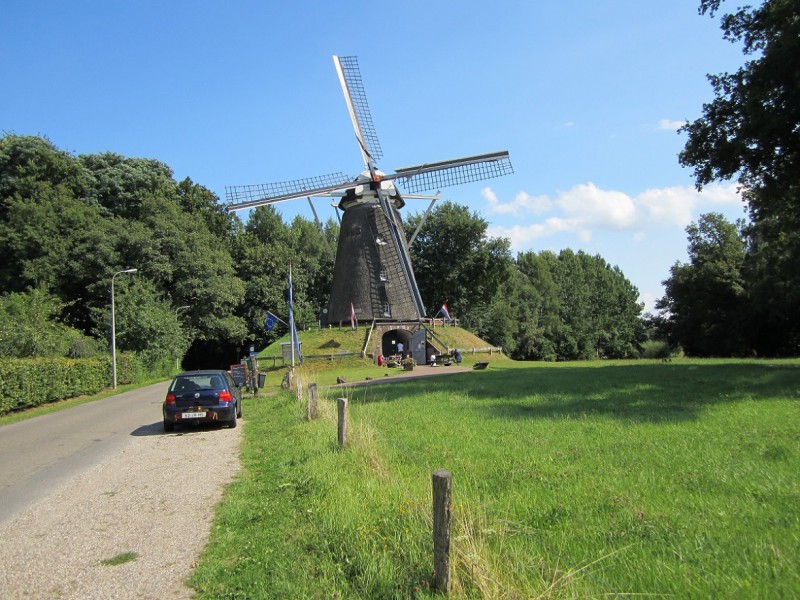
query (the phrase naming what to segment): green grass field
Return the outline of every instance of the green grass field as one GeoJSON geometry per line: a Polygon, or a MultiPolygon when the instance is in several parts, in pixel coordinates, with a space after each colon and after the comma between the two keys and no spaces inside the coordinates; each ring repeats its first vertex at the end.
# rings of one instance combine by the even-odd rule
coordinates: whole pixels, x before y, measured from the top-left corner
{"type": "Polygon", "coordinates": [[[787,598],[800,596],[800,369],[799,361],[678,361],[671,362],[492,363],[488,370],[349,390],[353,441],[344,451],[337,448],[334,397],[343,390],[330,390],[319,421],[305,422],[305,406],[288,393],[245,401],[244,469],[229,488],[217,514],[211,540],[191,582],[204,598],[432,598],[431,474],[440,467],[453,473],[453,598],[544,598],[659,596],[683,598],[787,598]]]}

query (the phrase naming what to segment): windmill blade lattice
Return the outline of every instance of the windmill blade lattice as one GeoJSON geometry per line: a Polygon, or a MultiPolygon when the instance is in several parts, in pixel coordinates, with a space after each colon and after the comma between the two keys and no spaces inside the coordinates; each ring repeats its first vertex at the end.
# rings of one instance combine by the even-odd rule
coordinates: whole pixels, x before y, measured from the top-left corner
{"type": "Polygon", "coordinates": [[[365,93],[358,63],[357,57],[334,57],[335,64],[341,69],[344,91],[349,100],[348,107],[352,107],[354,123],[358,134],[360,132],[363,143],[370,158],[374,161],[380,160],[383,156],[382,151],[371,116],[365,93]]]}
{"type": "Polygon", "coordinates": [[[399,180],[404,189],[412,193],[479,181],[514,173],[508,152],[504,151],[495,153],[468,157],[435,163],[431,163],[398,169],[391,178],[399,180]]]}
{"type": "Polygon", "coordinates": [[[351,183],[352,179],[341,173],[334,173],[314,177],[287,181],[243,186],[226,186],[226,199],[228,203],[227,211],[239,210],[309,196],[323,195],[338,190],[351,183]]]}

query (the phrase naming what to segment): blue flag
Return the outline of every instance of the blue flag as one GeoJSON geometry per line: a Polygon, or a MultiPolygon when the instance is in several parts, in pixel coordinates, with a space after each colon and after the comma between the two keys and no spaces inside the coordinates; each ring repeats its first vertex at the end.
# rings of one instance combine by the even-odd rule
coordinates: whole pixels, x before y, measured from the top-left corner
{"type": "Polygon", "coordinates": [[[265,326],[266,331],[272,331],[277,323],[278,319],[276,316],[269,312],[268,311],[265,326]]]}

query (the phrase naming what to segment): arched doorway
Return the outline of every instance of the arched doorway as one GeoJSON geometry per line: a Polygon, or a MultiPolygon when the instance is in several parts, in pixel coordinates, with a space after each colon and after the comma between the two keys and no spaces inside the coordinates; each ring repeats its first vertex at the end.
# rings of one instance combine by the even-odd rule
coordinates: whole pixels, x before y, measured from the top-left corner
{"type": "Polygon", "coordinates": [[[394,329],[383,334],[381,341],[381,352],[384,357],[390,357],[400,355],[399,347],[403,349],[403,354],[407,354],[411,349],[411,344],[412,332],[402,329],[394,329]]]}

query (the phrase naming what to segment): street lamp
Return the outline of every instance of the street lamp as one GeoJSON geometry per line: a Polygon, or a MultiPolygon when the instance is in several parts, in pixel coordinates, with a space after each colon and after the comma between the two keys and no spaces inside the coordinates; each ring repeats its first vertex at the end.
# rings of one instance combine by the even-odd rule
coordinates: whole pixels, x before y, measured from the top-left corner
{"type": "MultiPolygon", "coordinates": [[[[180,306],[175,309],[176,317],[176,319],[181,310],[189,309],[192,306],[190,305],[183,305],[185,306],[180,306]]],[[[180,357],[176,355],[176,370],[180,370],[180,357]]]]}
{"type": "Polygon", "coordinates": [[[118,275],[124,273],[134,273],[138,271],[137,267],[128,269],[119,271],[113,274],[111,280],[111,340],[112,362],[112,372],[113,388],[117,389],[116,353],[115,332],[115,307],[114,284],[114,278],[118,275]]]}

